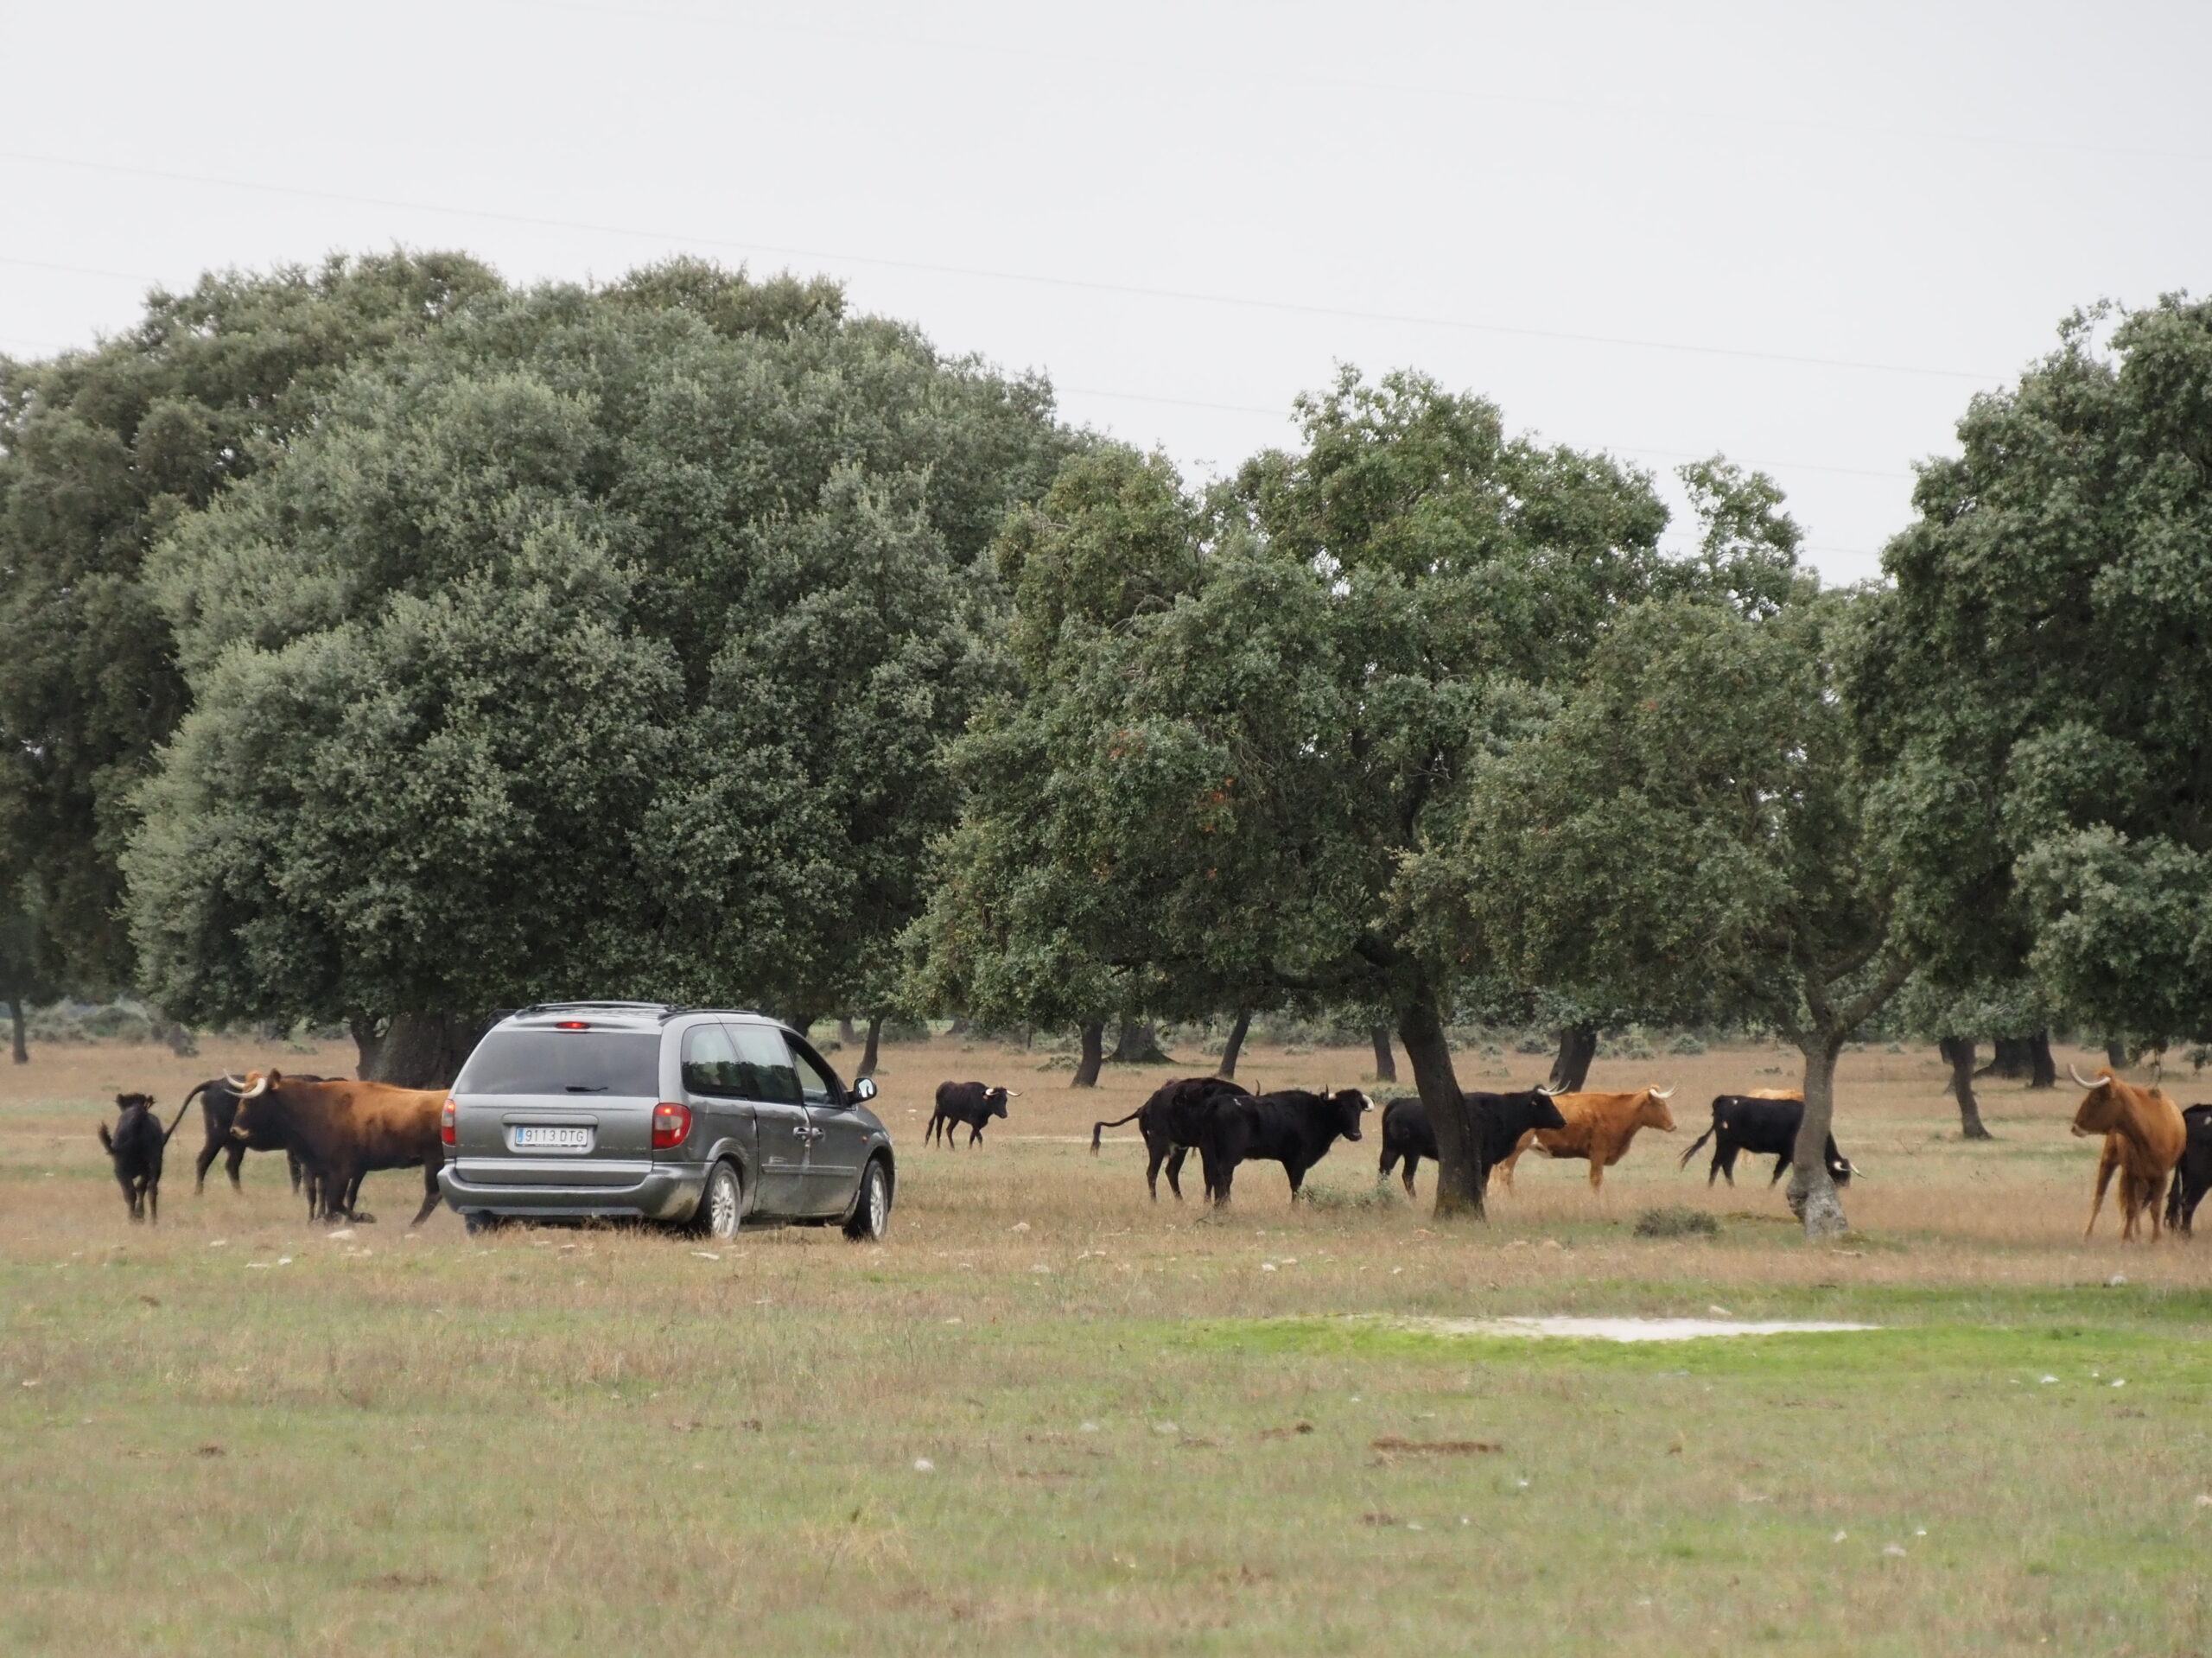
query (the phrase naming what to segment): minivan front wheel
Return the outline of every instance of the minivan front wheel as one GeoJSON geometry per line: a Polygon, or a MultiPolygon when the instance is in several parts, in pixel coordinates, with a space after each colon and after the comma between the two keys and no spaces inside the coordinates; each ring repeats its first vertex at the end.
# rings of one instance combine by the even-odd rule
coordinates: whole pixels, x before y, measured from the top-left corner
{"type": "Polygon", "coordinates": [[[728,1162],[719,1162],[710,1172],[693,1221],[693,1229],[700,1236],[721,1239],[734,1238],[738,1233],[743,1212],[743,1189],[736,1170],[728,1162]]]}
{"type": "Polygon", "coordinates": [[[871,1159],[863,1173],[854,1210],[844,1227],[845,1236],[857,1242],[880,1242],[887,1234],[892,1204],[892,1187],[888,1170],[881,1158],[871,1159]]]}

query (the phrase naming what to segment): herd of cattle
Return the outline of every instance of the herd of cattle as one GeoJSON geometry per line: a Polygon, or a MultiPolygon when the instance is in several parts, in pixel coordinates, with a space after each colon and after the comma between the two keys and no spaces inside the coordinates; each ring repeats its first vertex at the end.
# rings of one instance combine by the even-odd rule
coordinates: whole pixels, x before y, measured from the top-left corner
{"type": "MultiPolygon", "coordinates": [[[[193,1089],[166,1129],[149,1096],[119,1094],[116,1124],[98,1129],[133,1219],[156,1220],[165,1148],[196,1100],[206,1135],[195,1161],[195,1194],[219,1157],[235,1190],[247,1151],[284,1152],[294,1191],[304,1193],[311,1220],[370,1221],[356,1206],[362,1178],[380,1169],[422,1167],[426,1191],[415,1225],[438,1206],[444,1089],[421,1090],[268,1071],[211,1079],[193,1089]]],[[[1162,1166],[1177,1198],[1187,1155],[1198,1153],[1207,1198],[1226,1204],[1238,1166],[1254,1160],[1281,1164],[1295,1200],[1307,1174],[1340,1139],[1357,1143],[1375,1103],[1362,1090],[1250,1092],[1231,1080],[1205,1076],[1170,1081],[1128,1116],[1094,1124],[1090,1150],[1099,1152],[1104,1130],[1135,1121],[1147,1150],[1147,1184],[1155,1201],[1162,1166]]],[[[2212,1103],[2180,1108],[2161,1089],[2123,1083],[2107,1070],[2092,1078],[2072,1073],[2086,1092],[2072,1126],[2076,1136],[2103,1136],[2088,1229],[2093,1230],[2113,1176],[2119,1175],[2124,1238],[2133,1238],[2145,1214],[2154,1240],[2163,1223],[2186,1235],[2212,1179],[2212,1103]]],[[[1643,1128],[1674,1132],[1669,1091],[1556,1092],[1540,1087],[1521,1091],[1469,1093],[1478,1178],[1510,1187],[1515,1163],[1528,1151],[1587,1161],[1593,1192],[1643,1128]]],[[[1794,1089],[1716,1096],[1708,1128],[1678,1159],[1681,1168],[1710,1140],[1713,1147],[1707,1183],[1733,1178],[1738,1156],[1774,1156],[1770,1187],[1790,1166],[1804,1106],[1794,1089]]],[[[1419,1096],[1396,1096],[1382,1105],[1379,1180],[1398,1170],[1408,1197],[1422,1159],[1440,1160],[1436,1131],[1419,1096]]],[[[966,1127],[971,1147],[1018,1094],[977,1082],[942,1083],[924,1143],[966,1127]]],[[[1840,1186],[1861,1173],[1828,1137],[1823,1153],[1829,1177],[1840,1186]]]]}

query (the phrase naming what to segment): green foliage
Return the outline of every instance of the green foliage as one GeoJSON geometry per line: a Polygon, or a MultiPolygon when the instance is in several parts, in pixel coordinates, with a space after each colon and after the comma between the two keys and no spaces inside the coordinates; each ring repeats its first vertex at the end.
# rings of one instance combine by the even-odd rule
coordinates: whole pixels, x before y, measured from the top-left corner
{"type": "Polygon", "coordinates": [[[1526,982],[1602,986],[1618,1000],[1696,1011],[1708,1023],[1756,1018],[1802,1038],[1819,1032],[1838,1042],[1885,1001],[1904,973],[1889,937],[1893,876],[1864,812],[1867,778],[1856,751],[1849,711],[1834,693],[1836,651],[1856,607],[1847,594],[1809,599],[1762,621],[1704,601],[1656,601],[1629,611],[1592,652],[1587,677],[1550,720],[1481,771],[1451,876],[1470,947],[1489,950],[1526,982]]]}
{"type": "Polygon", "coordinates": [[[168,622],[141,577],[146,549],[179,520],[257,471],[312,422],[321,398],[352,364],[423,331],[500,285],[488,269],[461,255],[394,253],[257,274],[210,274],[188,293],[152,292],[138,325],[92,349],[34,364],[0,360],[0,887],[35,875],[47,898],[41,950],[73,988],[105,991],[131,978],[117,859],[131,819],[128,796],[188,703],[168,622]]]}
{"type": "Polygon", "coordinates": [[[1898,763],[1885,806],[1912,871],[1906,915],[1915,948],[1946,986],[2017,979],[2031,969],[2072,1013],[2103,1027],[2178,1037],[2212,1032],[2212,303],[2171,298],[2123,318],[2100,350],[2101,311],[2070,319],[2057,349],[2006,391],[1979,397],[1958,427],[1961,455],[1927,465],[1915,493],[1918,518],[1885,554],[1896,586],[1855,675],[1878,737],[1898,763]]]}
{"type": "Polygon", "coordinates": [[[601,292],[557,286],[480,305],[340,384],[321,422],[276,465],[180,525],[152,564],[195,701],[141,797],[145,819],[128,853],[133,919],[150,991],[196,1018],[308,1018],[474,1009],[580,992],[772,1007],[801,1020],[835,1006],[880,1005],[885,945],[918,912],[924,847],[957,806],[940,754],[985,690],[1003,679],[981,528],[1040,486],[1070,441],[1050,421],[1046,389],[943,360],[911,329],[843,314],[822,292],[684,264],[601,292]]]}

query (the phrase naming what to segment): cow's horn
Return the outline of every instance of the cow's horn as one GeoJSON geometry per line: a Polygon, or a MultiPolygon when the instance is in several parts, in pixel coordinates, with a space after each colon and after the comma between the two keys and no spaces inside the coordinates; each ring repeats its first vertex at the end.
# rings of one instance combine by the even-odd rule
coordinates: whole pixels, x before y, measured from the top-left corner
{"type": "Polygon", "coordinates": [[[1543,1094],[1548,1096],[1555,1096],[1560,1091],[1541,1083],[1535,1085],[1535,1091],[1543,1094]]]}
{"type": "Polygon", "coordinates": [[[1662,1101],[1669,1100],[1675,1092],[1679,1091],[1679,1083],[1675,1088],[1662,1091],[1654,1087],[1649,1090],[1654,1098],[1662,1101]]]}
{"type": "Polygon", "coordinates": [[[2069,1072],[2076,1084],[2088,1089],[2093,1089],[2101,1086],[2105,1079],[2096,1078],[2085,1078],[2082,1077],[2076,1066],[2069,1060],[2069,1072]]]}
{"type": "Polygon", "coordinates": [[[243,1090],[246,1084],[245,1077],[233,1075],[226,1071],[223,1075],[222,1081],[234,1091],[243,1090]]]}
{"type": "Polygon", "coordinates": [[[1020,1092],[1021,1091],[1008,1089],[1006,1094],[1009,1099],[1021,1096],[1020,1092]]]}

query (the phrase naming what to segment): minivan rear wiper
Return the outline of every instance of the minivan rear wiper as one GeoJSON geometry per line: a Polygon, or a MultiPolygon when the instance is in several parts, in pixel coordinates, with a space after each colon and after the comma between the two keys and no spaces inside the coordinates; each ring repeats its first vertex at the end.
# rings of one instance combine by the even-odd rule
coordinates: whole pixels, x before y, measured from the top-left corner
{"type": "Polygon", "coordinates": [[[607,1091],[607,1085],[594,1086],[577,1084],[568,1084],[565,1090],[571,1093],[595,1093],[607,1091]]]}

